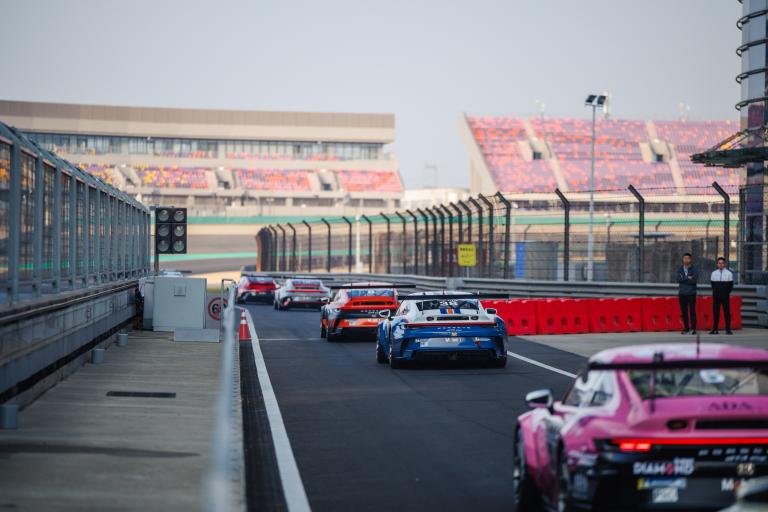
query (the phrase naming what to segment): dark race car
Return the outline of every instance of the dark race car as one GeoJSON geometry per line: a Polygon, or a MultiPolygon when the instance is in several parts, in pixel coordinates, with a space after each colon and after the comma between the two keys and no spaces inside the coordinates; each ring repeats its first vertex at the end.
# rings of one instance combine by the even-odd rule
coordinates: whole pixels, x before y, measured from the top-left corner
{"type": "Polygon", "coordinates": [[[243,274],[238,283],[237,296],[236,298],[238,303],[257,302],[272,303],[274,299],[275,293],[277,287],[273,278],[269,275],[251,274],[243,274]]]}
{"type": "Polygon", "coordinates": [[[374,282],[358,282],[344,285],[338,290],[332,301],[324,306],[321,311],[321,337],[326,338],[329,342],[336,341],[342,338],[367,339],[375,340],[378,326],[383,319],[380,314],[383,309],[393,312],[397,309],[398,301],[397,290],[392,283],[374,282]]]}
{"type": "Polygon", "coordinates": [[[542,504],[552,511],[595,510],[607,511],[664,510],[715,511],[733,504],[738,486],[750,479],[768,475],[768,350],[713,344],[674,344],[630,346],[602,351],[591,358],[585,371],[577,377],[562,401],[553,401],[550,390],[530,392],[525,400],[533,410],[520,416],[515,433],[514,467],[517,510],[537,510],[542,504]]]}

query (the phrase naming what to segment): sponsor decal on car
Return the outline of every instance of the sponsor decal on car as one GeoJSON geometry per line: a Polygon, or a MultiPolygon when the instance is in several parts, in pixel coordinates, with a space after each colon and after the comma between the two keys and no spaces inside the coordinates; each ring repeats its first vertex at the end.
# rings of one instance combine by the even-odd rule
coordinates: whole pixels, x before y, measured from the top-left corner
{"type": "Polygon", "coordinates": [[[748,481],[748,479],[726,478],[721,478],[721,492],[734,492],[738,490],[744,483],[748,481]]]}
{"type": "Polygon", "coordinates": [[[633,463],[633,475],[648,475],[687,476],[692,474],[694,470],[694,458],[676,458],[671,461],[641,461],[633,463]]]}
{"type": "Polygon", "coordinates": [[[678,488],[674,487],[664,487],[662,488],[656,488],[652,490],[652,503],[656,504],[669,503],[674,503],[678,502],[679,498],[678,488]]]}
{"type": "Polygon", "coordinates": [[[680,477],[678,478],[641,478],[637,480],[637,490],[643,490],[661,488],[667,488],[672,487],[680,489],[685,489],[687,486],[687,478],[680,477]]]}

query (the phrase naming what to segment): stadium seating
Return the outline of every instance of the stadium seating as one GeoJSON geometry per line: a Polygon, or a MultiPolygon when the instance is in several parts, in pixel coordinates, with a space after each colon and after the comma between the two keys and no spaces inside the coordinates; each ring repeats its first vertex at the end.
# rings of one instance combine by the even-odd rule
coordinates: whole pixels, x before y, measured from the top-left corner
{"type": "Polygon", "coordinates": [[[386,171],[343,170],[336,171],[340,187],[349,192],[364,192],[368,191],[375,192],[400,192],[404,190],[399,176],[396,172],[386,171]]]}
{"type": "Polygon", "coordinates": [[[147,166],[134,166],[137,174],[141,181],[140,186],[158,188],[183,189],[208,189],[208,181],[206,175],[206,169],[201,168],[147,166]]]}
{"type": "Polygon", "coordinates": [[[524,125],[522,119],[501,117],[481,116],[469,116],[468,120],[474,137],[486,161],[499,190],[506,192],[530,193],[535,192],[552,192],[556,187],[555,178],[546,161],[540,160],[526,161],[520,151],[518,142],[527,139],[524,125]]]}
{"type": "Polygon", "coordinates": [[[716,180],[723,186],[738,186],[739,170],[732,170],[716,167],[707,167],[695,164],[690,161],[691,154],[704,151],[731,135],[739,129],[737,122],[723,121],[655,121],[658,137],[674,145],[675,151],[685,187],[710,187],[712,182],[716,180]]]}
{"type": "MultiPolygon", "coordinates": [[[[632,184],[638,188],[668,189],[671,194],[675,186],[670,167],[665,163],[647,163],[643,161],[639,143],[648,140],[647,132],[644,121],[620,120],[598,120],[595,129],[595,190],[617,190],[626,191],[627,185],[632,184]]],[[[550,147],[559,160],[562,171],[571,191],[589,191],[589,179],[592,151],[591,120],[571,119],[531,119],[537,136],[548,141],[550,147]]]]}
{"type": "Polygon", "coordinates": [[[101,164],[88,164],[78,163],[77,167],[94,176],[109,184],[113,184],[113,178],[111,168],[112,167],[107,165],[101,164]]]}
{"type": "Polygon", "coordinates": [[[309,171],[305,170],[287,169],[234,169],[234,173],[240,185],[246,189],[257,190],[310,190],[309,171]]]}

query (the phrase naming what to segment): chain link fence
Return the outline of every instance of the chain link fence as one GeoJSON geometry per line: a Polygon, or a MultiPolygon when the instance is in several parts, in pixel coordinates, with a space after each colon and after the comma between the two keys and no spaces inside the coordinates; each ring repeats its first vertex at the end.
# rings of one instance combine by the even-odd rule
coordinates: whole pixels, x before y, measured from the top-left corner
{"type": "Polygon", "coordinates": [[[732,270],[739,270],[739,225],[738,190],[714,186],[682,189],[629,189],[625,191],[595,191],[590,209],[589,193],[579,192],[508,196],[501,195],[470,197],[467,201],[368,216],[309,218],[297,224],[266,226],[258,234],[260,268],[265,271],[394,273],[433,276],[580,281],[600,281],[666,283],[671,281],[684,253],[691,252],[706,284],[718,256],[725,256],[732,270]],[[471,244],[475,248],[476,266],[459,266],[457,250],[459,244],[471,244]]]}

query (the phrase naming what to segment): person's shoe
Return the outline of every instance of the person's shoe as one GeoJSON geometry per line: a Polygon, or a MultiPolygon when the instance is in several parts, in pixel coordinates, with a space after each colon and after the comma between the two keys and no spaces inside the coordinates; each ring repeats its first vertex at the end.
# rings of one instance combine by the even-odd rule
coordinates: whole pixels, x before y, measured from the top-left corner
{"type": "Polygon", "coordinates": [[[710,335],[715,335],[719,334],[718,330],[714,330],[714,329],[709,332],[710,335]]]}
{"type": "Polygon", "coordinates": [[[731,330],[727,330],[726,333],[728,335],[733,335],[733,332],[731,330]]]}
{"type": "Polygon", "coordinates": [[[696,333],[696,330],[694,329],[695,330],[691,330],[690,334],[693,335],[697,334],[696,333]]]}

